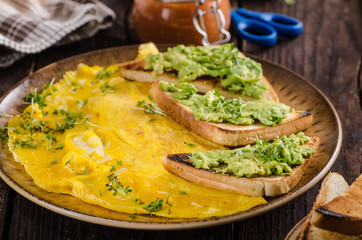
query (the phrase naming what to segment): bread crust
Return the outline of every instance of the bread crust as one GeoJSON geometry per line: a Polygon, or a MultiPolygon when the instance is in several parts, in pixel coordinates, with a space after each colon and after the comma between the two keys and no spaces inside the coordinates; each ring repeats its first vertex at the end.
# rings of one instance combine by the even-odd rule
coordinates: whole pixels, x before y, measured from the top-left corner
{"type": "MultiPolygon", "coordinates": [[[[253,178],[239,177],[227,174],[221,174],[211,170],[199,169],[193,167],[189,160],[190,156],[190,153],[177,154],[173,154],[163,157],[162,161],[165,168],[172,173],[191,182],[196,184],[229,192],[243,194],[253,196],[275,196],[287,193],[288,192],[297,185],[303,173],[307,168],[316,153],[316,151],[310,158],[306,159],[303,165],[293,168],[293,173],[288,176],[280,176],[258,177],[253,178]]],[[[319,137],[312,137],[312,141],[309,145],[316,150],[319,144],[319,137]]]]}
{"type": "MultiPolygon", "coordinates": [[[[123,63],[119,65],[119,70],[121,77],[130,80],[144,82],[154,82],[155,80],[153,76],[151,71],[144,70],[145,59],[139,59],[132,61],[123,63]]],[[[228,91],[221,86],[221,81],[219,78],[205,77],[201,77],[196,80],[191,82],[195,86],[198,91],[203,94],[213,89],[217,88],[222,96],[226,97],[231,99],[240,97],[240,94],[234,94],[228,91]]],[[[269,100],[279,102],[279,99],[275,91],[265,76],[263,76],[260,82],[268,87],[268,90],[263,98],[265,100],[269,100]]],[[[177,84],[178,78],[175,72],[165,72],[165,73],[157,75],[157,80],[162,81],[170,82],[172,83],[177,84]]],[[[242,99],[246,101],[255,100],[254,98],[245,95],[242,99]]]]}
{"type": "Polygon", "coordinates": [[[245,125],[237,125],[226,123],[212,123],[196,119],[191,110],[191,109],[181,104],[167,92],[159,89],[159,82],[157,81],[152,84],[150,92],[152,96],[160,108],[176,121],[206,139],[222,145],[231,146],[241,146],[255,143],[257,138],[262,140],[269,139],[273,139],[277,136],[289,135],[304,130],[312,124],[312,114],[306,111],[302,112],[300,111],[296,111],[289,116],[281,123],[274,126],[265,126],[261,124],[245,125]]]}
{"type": "MultiPolygon", "coordinates": [[[[352,190],[354,193],[356,189],[348,186],[348,184],[340,174],[336,173],[329,173],[322,183],[320,190],[312,209],[305,222],[299,238],[301,240],[317,240],[321,239],[340,240],[353,240],[362,239],[362,235],[357,231],[362,228],[358,228],[348,229],[348,228],[356,226],[347,221],[348,222],[344,222],[345,219],[341,218],[339,222],[330,222],[328,221],[324,222],[324,216],[321,217],[317,209],[323,208],[336,201],[337,203],[348,192],[352,190]],[[325,224],[319,224],[317,223],[322,220],[325,224]],[[341,227],[344,231],[340,231],[341,227]]],[[[355,199],[356,203],[349,203],[349,205],[358,205],[359,198],[355,199]]],[[[346,206],[342,204],[343,205],[337,209],[341,210],[346,206]]]]}
{"type": "Polygon", "coordinates": [[[331,201],[323,205],[317,207],[314,215],[311,219],[311,223],[317,227],[327,230],[347,235],[362,235],[362,176],[361,174],[353,184],[341,195],[335,198],[331,201]]]}
{"type": "Polygon", "coordinates": [[[329,173],[323,181],[315,202],[314,201],[313,207],[305,222],[299,238],[300,240],[315,239],[319,239],[318,236],[328,236],[329,233],[324,231],[312,225],[310,220],[315,213],[315,209],[320,206],[330,201],[337,196],[341,194],[348,188],[348,184],[340,174],[336,173],[329,173]]]}

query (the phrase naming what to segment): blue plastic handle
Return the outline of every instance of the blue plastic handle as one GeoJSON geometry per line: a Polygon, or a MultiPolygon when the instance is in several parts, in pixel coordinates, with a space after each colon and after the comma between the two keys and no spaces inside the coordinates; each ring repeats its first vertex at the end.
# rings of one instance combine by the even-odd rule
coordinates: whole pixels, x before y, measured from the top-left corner
{"type": "Polygon", "coordinates": [[[241,8],[237,8],[237,13],[245,17],[260,20],[268,24],[269,24],[275,28],[279,35],[279,36],[287,38],[292,38],[296,37],[302,33],[303,29],[303,23],[300,21],[294,18],[285,15],[273,13],[266,13],[258,12],[241,8]]]}
{"type": "Polygon", "coordinates": [[[277,41],[278,37],[277,31],[271,26],[260,21],[244,17],[240,15],[233,10],[231,13],[232,20],[236,23],[236,27],[238,32],[241,36],[243,38],[257,45],[268,47],[275,45],[277,41]]]}

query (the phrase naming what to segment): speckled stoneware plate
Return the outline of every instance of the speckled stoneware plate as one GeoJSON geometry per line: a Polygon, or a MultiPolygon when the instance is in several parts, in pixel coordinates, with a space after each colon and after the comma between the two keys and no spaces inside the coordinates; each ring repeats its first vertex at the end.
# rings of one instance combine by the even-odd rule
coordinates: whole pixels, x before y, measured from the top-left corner
{"type": "MultiPolygon", "coordinates": [[[[278,197],[266,198],[268,204],[256,207],[244,212],[228,216],[201,220],[195,219],[171,219],[152,216],[146,216],[142,218],[131,219],[128,214],[124,214],[86,203],[74,197],[61,194],[50,193],[37,187],[21,165],[16,163],[5,145],[0,145],[0,175],[3,180],[16,191],[23,196],[37,204],[57,213],[83,221],[116,227],[136,229],[164,230],[171,229],[185,229],[207,227],[243,220],[269,211],[282,205],[302,194],[318,182],[327,172],[331,167],[336,159],[341,145],[342,133],[340,121],[334,108],[328,99],[314,86],[302,77],[281,66],[257,57],[254,58],[262,63],[265,75],[269,80],[278,94],[281,102],[291,105],[296,109],[310,110],[314,116],[313,124],[305,133],[309,136],[318,136],[320,140],[320,145],[317,155],[295,188],[287,194],[278,197]]],[[[96,51],[72,57],[49,65],[27,77],[19,83],[0,100],[0,112],[16,115],[22,112],[25,107],[23,103],[23,98],[32,89],[36,88],[40,89],[44,84],[48,84],[53,78],[59,79],[62,71],[75,70],[79,63],[84,63],[90,65],[100,65],[105,66],[134,59],[137,54],[137,46],[126,46],[96,51]]],[[[0,125],[6,125],[9,118],[1,117],[0,125]]],[[[161,45],[160,49],[165,50],[167,45],[161,45]]]]}
{"type": "Polygon", "coordinates": [[[286,237],[285,240],[298,240],[300,236],[301,232],[303,228],[303,226],[307,218],[307,216],[305,217],[298,222],[291,230],[286,237]]]}

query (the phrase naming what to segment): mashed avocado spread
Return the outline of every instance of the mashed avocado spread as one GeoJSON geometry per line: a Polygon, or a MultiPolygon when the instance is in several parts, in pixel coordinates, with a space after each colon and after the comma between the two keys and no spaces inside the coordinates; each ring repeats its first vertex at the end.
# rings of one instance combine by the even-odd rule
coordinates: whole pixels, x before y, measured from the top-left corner
{"type": "Polygon", "coordinates": [[[190,159],[194,166],[199,169],[211,169],[224,174],[232,174],[238,177],[250,177],[276,175],[288,175],[293,172],[292,167],[296,165],[300,165],[304,163],[304,158],[310,157],[314,152],[314,148],[301,145],[310,141],[310,137],[305,136],[303,132],[298,132],[300,133],[290,135],[289,137],[285,136],[276,139],[272,142],[257,140],[256,144],[251,146],[251,145],[236,149],[227,151],[223,150],[217,150],[205,152],[195,152],[190,159]]]}
{"type": "Polygon", "coordinates": [[[171,92],[171,94],[177,101],[191,109],[196,119],[211,122],[221,123],[222,122],[230,123],[240,125],[250,125],[259,122],[267,126],[272,126],[280,122],[292,111],[290,107],[284,104],[276,102],[263,100],[246,102],[240,99],[235,99],[231,100],[221,96],[218,90],[213,90],[208,92],[204,95],[197,94],[196,88],[191,83],[181,83],[176,87],[174,84],[161,81],[159,84],[160,89],[166,91],[171,92]]]}
{"type": "Polygon", "coordinates": [[[264,94],[267,90],[267,86],[257,83],[261,80],[263,72],[260,64],[249,58],[240,56],[237,48],[232,44],[224,44],[217,48],[209,46],[189,46],[179,45],[169,49],[165,56],[160,53],[156,54],[147,54],[146,59],[145,70],[153,70],[153,74],[161,74],[165,71],[170,71],[174,70],[178,72],[178,78],[179,82],[189,82],[195,80],[199,77],[203,76],[220,77],[222,86],[229,91],[235,93],[241,93],[242,96],[246,95],[258,99],[262,98],[264,94]]]}

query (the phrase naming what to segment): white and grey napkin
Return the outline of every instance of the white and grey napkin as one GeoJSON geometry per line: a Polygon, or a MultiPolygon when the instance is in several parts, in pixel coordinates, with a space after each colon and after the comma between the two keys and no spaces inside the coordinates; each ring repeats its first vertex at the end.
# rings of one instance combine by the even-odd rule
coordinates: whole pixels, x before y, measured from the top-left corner
{"type": "Polygon", "coordinates": [[[111,26],[115,16],[113,11],[98,0],[0,0],[0,67],[6,67],[14,63],[14,62],[27,54],[36,53],[40,52],[53,45],[61,45],[80,40],[94,35],[97,31],[111,26]]]}

